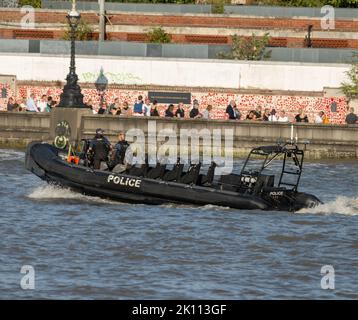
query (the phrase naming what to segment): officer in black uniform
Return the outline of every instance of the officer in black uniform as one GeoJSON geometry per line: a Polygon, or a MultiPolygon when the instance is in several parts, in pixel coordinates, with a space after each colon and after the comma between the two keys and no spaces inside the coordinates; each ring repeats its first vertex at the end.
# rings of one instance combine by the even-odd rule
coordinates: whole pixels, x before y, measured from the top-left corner
{"type": "Polygon", "coordinates": [[[104,131],[100,128],[96,130],[96,134],[92,140],[91,139],[88,151],[88,152],[91,158],[91,165],[92,165],[94,169],[100,169],[100,166],[101,162],[107,162],[109,153],[112,149],[112,147],[110,143],[106,137],[104,135],[104,131]]]}
{"type": "Polygon", "coordinates": [[[111,170],[118,165],[121,165],[126,166],[125,160],[126,156],[126,152],[130,144],[126,141],[124,132],[120,131],[118,135],[118,141],[114,148],[111,161],[109,166],[110,170],[111,170]]]}

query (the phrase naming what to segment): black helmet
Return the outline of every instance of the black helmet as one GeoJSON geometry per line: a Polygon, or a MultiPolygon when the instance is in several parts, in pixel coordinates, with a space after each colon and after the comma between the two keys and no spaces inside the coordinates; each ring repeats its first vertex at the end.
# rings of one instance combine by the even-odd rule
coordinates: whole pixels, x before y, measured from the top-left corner
{"type": "Polygon", "coordinates": [[[104,130],[100,128],[99,128],[97,129],[96,130],[96,135],[103,135],[104,134],[104,130]]]}

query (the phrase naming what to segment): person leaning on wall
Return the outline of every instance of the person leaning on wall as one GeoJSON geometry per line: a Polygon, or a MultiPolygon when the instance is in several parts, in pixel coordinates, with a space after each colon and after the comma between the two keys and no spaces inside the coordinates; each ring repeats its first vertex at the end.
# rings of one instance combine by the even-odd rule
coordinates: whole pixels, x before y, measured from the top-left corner
{"type": "Polygon", "coordinates": [[[347,115],[345,119],[345,122],[348,124],[358,124],[358,116],[354,113],[354,109],[352,106],[351,109],[350,107],[348,111],[349,113],[347,115]]]}
{"type": "Polygon", "coordinates": [[[7,104],[7,111],[14,112],[12,111],[17,111],[19,106],[13,97],[9,97],[7,104]]]}

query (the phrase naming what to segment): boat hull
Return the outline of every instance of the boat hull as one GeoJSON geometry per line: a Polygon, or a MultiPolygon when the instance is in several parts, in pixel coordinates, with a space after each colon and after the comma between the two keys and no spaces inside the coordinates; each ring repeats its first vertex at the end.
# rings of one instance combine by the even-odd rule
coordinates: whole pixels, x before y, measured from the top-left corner
{"type": "Polygon", "coordinates": [[[210,205],[230,207],[240,209],[246,209],[251,210],[255,209],[266,210],[274,209],[289,210],[289,208],[274,208],[270,202],[258,196],[242,194],[235,192],[222,190],[213,188],[145,178],[96,170],[82,166],[68,163],[59,156],[56,148],[48,144],[40,143],[32,143],[27,147],[25,164],[26,168],[45,181],[62,186],[87,195],[92,195],[104,198],[134,203],[153,204],[176,203],[202,205],[210,205]]]}

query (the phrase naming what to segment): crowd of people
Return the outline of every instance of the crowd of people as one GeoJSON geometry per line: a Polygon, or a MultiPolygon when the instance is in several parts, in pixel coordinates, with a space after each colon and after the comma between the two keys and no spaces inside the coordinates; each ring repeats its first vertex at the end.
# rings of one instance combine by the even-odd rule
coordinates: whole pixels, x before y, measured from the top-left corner
{"type": "MultiPolygon", "coordinates": [[[[249,111],[246,116],[242,114],[234,100],[231,100],[225,111],[226,118],[230,120],[242,120],[261,121],[282,122],[310,122],[308,117],[305,113],[303,108],[299,109],[297,115],[291,121],[284,110],[277,111],[274,109],[271,110],[267,108],[263,109],[259,106],[254,109],[249,111]]],[[[126,101],[121,104],[118,98],[115,99],[113,103],[109,105],[105,102],[100,107],[93,106],[91,99],[88,104],[92,108],[93,114],[102,114],[123,115],[127,116],[131,115],[138,116],[159,117],[158,103],[155,99],[152,103],[148,98],[145,99],[140,95],[131,109],[126,101]]],[[[209,103],[203,111],[199,111],[199,104],[198,100],[194,99],[191,108],[186,111],[183,102],[178,103],[177,107],[173,104],[169,104],[165,110],[164,117],[169,118],[183,118],[187,117],[194,119],[202,118],[203,119],[212,119],[212,114],[213,106],[209,103]]],[[[323,111],[319,111],[311,122],[318,123],[329,124],[330,120],[327,114],[323,111]]],[[[351,124],[358,123],[358,116],[354,114],[354,109],[350,108],[346,118],[346,123],[351,124]]]]}
{"type": "MultiPolygon", "coordinates": [[[[278,112],[274,109],[265,108],[264,110],[259,106],[254,109],[249,111],[245,117],[243,117],[236,104],[234,100],[232,100],[226,109],[226,112],[228,119],[235,120],[244,120],[259,121],[282,122],[287,122],[306,123],[310,122],[308,117],[303,108],[299,109],[297,114],[291,121],[286,114],[285,110],[281,110],[278,112]]],[[[325,113],[324,111],[319,111],[315,116],[312,122],[322,124],[326,124],[330,123],[330,119],[325,113]]],[[[354,113],[354,109],[350,108],[347,115],[345,120],[347,124],[354,124],[358,123],[358,116],[354,113]]]]}
{"type": "MultiPolygon", "coordinates": [[[[89,100],[87,104],[92,110],[93,114],[98,114],[134,116],[160,117],[158,101],[153,99],[152,103],[148,98],[143,99],[141,94],[131,108],[126,100],[122,104],[116,97],[111,105],[104,101],[101,106],[94,105],[92,100],[89,100]]],[[[196,118],[211,119],[212,115],[213,106],[209,104],[201,113],[199,110],[199,102],[195,99],[190,110],[186,110],[184,103],[180,102],[176,106],[173,104],[168,104],[164,113],[164,117],[169,118],[184,118],[188,115],[189,118],[198,119],[196,118]]]]}
{"type": "Polygon", "coordinates": [[[9,97],[6,106],[6,111],[15,112],[50,112],[52,108],[56,106],[57,102],[53,100],[52,96],[42,95],[39,100],[35,100],[35,95],[32,93],[27,99],[25,98],[17,99],[13,97],[9,97]]]}
{"type": "MultiPolygon", "coordinates": [[[[303,108],[299,109],[294,118],[290,119],[283,109],[276,111],[276,109],[263,108],[259,106],[249,111],[244,115],[239,109],[235,101],[231,100],[225,111],[226,119],[233,120],[267,121],[274,122],[300,122],[307,123],[309,122],[327,124],[331,122],[328,116],[324,111],[319,111],[313,118],[309,119],[303,108]]],[[[115,98],[111,104],[104,101],[98,105],[91,100],[87,100],[88,107],[92,110],[93,114],[108,115],[135,116],[160,117],[158,101],[155,100],[151,101],[148,97],[144,98],[140,94],[134,104],[130,105],[127,101],[121,102],[119,98],[115,98]]],[[[6,111],[20,112],[24,111],[33,112],[50,112],[52,108],[56,107],[57,103],[51,96],[43,95],[37,101],[33,93],[28,98],[18,99],[10,97],[7,103],[6,111]]],[[[172,104],[168,104],[164,113],[164,117],[169,118],[213,119],[213,106],[209,103],[204,109],[200,108],[199,101],[194,99],[192,105],[188,108],[181,102],[176,105],[172,104]]],[[[354,109],[350,107],[344,121],[348,124],[358,124],[358,116],[354,113],[354,109]]]]}

